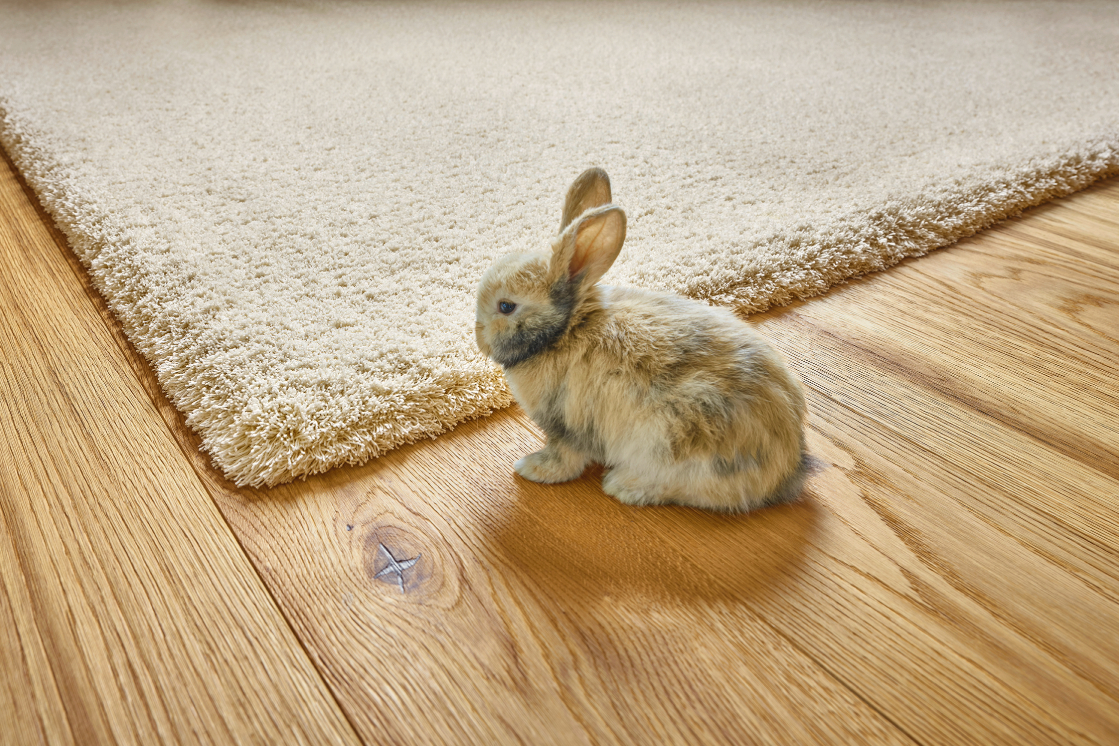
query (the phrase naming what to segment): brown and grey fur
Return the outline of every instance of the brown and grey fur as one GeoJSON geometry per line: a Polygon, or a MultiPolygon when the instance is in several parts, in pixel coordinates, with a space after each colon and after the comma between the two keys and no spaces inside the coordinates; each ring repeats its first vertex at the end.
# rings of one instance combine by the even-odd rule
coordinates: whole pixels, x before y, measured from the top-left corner
{"type": "Polygon", "coordinates": [[[591,461],[607,466],[602,489],[629,504],[676,503],[717,510],[744,511],[797,498],[806,475],[803,423],[806,407],[802,388],[776,351],[732,313],[675,295],[596,284],[619,254],[627,230],[624,211],[612,204],[608,176],[600,169],[589,169],[572,184],[567,196],[560,233],[547,253],[511,255],[498,260],[483,276],[478,295],[476,334],[480,350],[502,365],[513,395],[547,435],[546,447],[519,460],[514,468],[524,478],[540,482],[560,482],[577,478],[591,461]],[[517,304],[512,314],[499,311],[501,302],[517,304]]]}

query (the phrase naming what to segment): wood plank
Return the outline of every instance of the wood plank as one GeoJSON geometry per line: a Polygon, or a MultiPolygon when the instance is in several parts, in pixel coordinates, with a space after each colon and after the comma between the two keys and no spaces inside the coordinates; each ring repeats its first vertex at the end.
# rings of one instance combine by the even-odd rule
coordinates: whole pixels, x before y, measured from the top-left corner
{"type": "Polygon", "coordinates": [[[353,731],[148,398],[43,221],[6,162],[0,166],[0,452],[0,639],[4,686],[0,691],[1,741],[21,743],[355,743],[353,731]]]}
{"type": "MultiPolygon", "coordinates": [[[[6,571],[0,578],[0,641],[0,669],[3,673],[0,706],[0,722],[4,723],[5,738],[14,744],[71,744],[76,743],[53,675],[45,645],[29,612],[33,608],[25,585],[12,583],[6,571]]],[[[18,567],[19,559],[15,555],[7,522],[0,513],[0,526],[3,530],[0,546],[0,568],[18,567]]]]}
{"type": "Polygon", "coordinates": [[[1119,390],[1116,386],[1115,354],[1119,346],[1119,271],[1024,248],[1018,240],[1007,240],[994,231],[983,243],[991,249],[957,251],[953,262],[914,262],[874,282],[874,289],[850,285],[833,303],[812,305],[796,317],[827,326],[827,333],[842,337],[859,350],[859,365],[868,357],[906,374],[912,381],[1033,438],[1062,453],[1112,477],[1119,477],[1119,390]]]}

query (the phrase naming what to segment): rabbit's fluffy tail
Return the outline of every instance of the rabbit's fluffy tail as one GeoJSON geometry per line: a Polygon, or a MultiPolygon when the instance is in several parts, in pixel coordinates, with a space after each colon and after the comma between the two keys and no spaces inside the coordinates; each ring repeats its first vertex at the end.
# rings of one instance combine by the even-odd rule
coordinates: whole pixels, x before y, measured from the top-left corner
{"type": "Polygon", "coordinates": [[[806,480],[809,476],[823,470],[827,465],[818,459],[809,455],[802,445],[801,456],[797,466],[774,491],[766,502],[767,506],[794,502],[799,498],[806,480]]]}

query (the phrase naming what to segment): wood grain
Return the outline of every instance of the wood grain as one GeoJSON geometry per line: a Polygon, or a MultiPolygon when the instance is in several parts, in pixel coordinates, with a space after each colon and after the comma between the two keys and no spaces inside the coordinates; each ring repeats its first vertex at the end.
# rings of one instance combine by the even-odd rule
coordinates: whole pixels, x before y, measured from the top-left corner
{"type": "MultiPolygon", "coordinates": [[[[233,530],[363,741],[380,742],[497,743],[1119,743],[1119,439],[1114,425],[1119,404],[1119,182],[1112,181],[1035,210],[951,248],[755,319],[787,356],[810,390],[810,448],[821,464],[800,503],[733,518],[677,508],[628,508],[602,494],[595,471],[568,485],[538,486],[512,476],[511,461],[540,445],[540,434],[520,411],[510,410],[371,462],[268,491],[236,489],[214,472],[75,260],[58,244],[57,255],[104,319],[133,375],[144,388],[233,530]],[[416,559],[398,585],[375,577],[386,565],[382,545],[398,559],[416,559]]],[[[17,672],[6,709],[35,734],[71,721],[48,706],[58,695],[24,694],[38,665],[15,659],[9,642],[0,661],[17,672]]],[[[47,658],[51,645],[21,643],[19,656],[47,658]]],[[[27,603],[0,597],[0,614],[17,614],[27,603]]]]}
{"type": "Polygon", "coordinates": [[[0,454],[0,725],[0,743],[354,743],[353,731],[148,398],[42,219],[5,162],[0,169],[0,454]]]}

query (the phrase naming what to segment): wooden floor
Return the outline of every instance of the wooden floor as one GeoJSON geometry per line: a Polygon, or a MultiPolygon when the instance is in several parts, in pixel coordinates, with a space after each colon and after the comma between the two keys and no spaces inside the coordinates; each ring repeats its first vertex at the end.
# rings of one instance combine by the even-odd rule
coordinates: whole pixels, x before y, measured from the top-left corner
{"type": "Polygon", "coordinates": [[[514,477],[510,464],[542,440],[519,411],[506,411],[374,461],[268,491],[235,488],[214,472],[53,227],[6,162],[0,172],[0,743],[729,743],[1118,744],[1119,717],[1119,180],[1033,210],[956,246],[757,318],[758,326],[783,350],[809,389],[811,451],[822,463],[800,503],[731,518],[680,508],[629,508],[602,494],[595,472],[568,486],[539,486],[514,477]]]}

